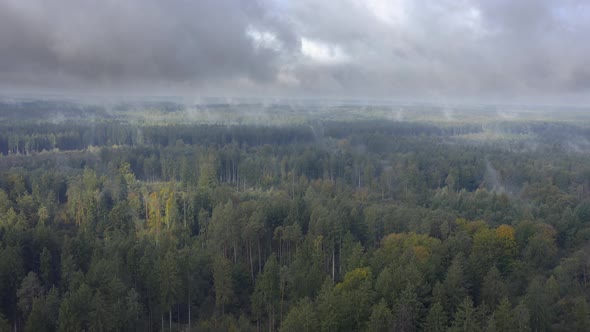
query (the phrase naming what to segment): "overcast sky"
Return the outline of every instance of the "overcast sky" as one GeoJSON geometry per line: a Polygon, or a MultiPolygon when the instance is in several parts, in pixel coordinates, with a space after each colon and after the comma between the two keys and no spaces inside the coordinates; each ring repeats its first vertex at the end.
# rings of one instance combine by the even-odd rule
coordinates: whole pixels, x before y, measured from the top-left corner
{"type": "Polygon", "coordinates": [[[578,102],[585,101],[590,92],[590,5],[588,1],[560,0],[436,0],[428,1],[406,0],[183,0],[0,0],[0,87],[3,92],[26,92],[153,95],[212,96],[366,98],[421,100],[497,100],[578,102]]]}

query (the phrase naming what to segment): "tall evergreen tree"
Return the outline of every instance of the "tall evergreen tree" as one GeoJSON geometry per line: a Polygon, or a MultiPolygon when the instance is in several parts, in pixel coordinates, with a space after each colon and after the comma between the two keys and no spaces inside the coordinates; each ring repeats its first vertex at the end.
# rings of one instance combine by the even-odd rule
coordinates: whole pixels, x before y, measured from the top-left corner
{"type": "Polygon", "coordinates": [[[458,305],[464,300],[467,295],[467,282],[464,273],[464,259],[462,254],[458,254],[453,260],[447,271],[443,284],[446,296],[445,300],[446,306],[446,311],[450,313],[454,313],[458,305]]]}
{"type": "Polygon", "coordinates": [[[231,303],[234,294],[233,289],[233,282],[231,274],[231,263],[227,259],[222,256],[218,256],[214,259],[213,270],[213,277],[215,292],[216,306],[218,310],[220,310],[222,315],[224,315],[226,306],[231,303]]]}
{"type": "Polygon", "coordinates": [[[423,326],[425,332],[442,332],[447,330],[447,325],[448,319],[443,307],[439,302],[435,302],[430,308],[427,316],[423,326]]]}
{"type": "Polygon", "coordinates": [[[392,330],[393,326],[393,315],[391,311],[387,306],[387,302],[383,297],[380,302],[373,306],[367,329],[368,331],[383,332],[387,332],[392,330]]]}
{"type": "Polygon", "coordinates": [[[495,308],[500,302],[504,297],[508,295],[508,291],[506,286],[499,271],[494,265],[484,278],[483,283],[481,294],[482,302],[491,309],[495,308]]]}
{"type": "Polygon", "coordinates": [[[477,309],[473,307],[473,302],[470,297],[465,297],[464,299],[458,307],[453,318],[453,322],[451,327],[449,331],[454,332],[476,332],[481,330],[477,309]]]}

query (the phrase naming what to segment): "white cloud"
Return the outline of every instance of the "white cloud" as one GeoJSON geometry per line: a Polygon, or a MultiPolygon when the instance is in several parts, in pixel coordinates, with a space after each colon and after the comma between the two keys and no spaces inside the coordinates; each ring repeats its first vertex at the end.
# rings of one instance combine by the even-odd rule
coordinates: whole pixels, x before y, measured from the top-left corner
{"type": "Polygon", "coordinates": [[[401,25],[405,23],[407,19],[407,15],[406,10],[407,5],[405,0],[359,0],[359,2],[364,4],[374,16],[378,20],[387,25],[392,26],[396,26],[401,25]]]}
{"type": "Polygon", "coordinates": [[[246,32],[247,36],[251,38],[254,43],[255,47],[260,48],[273,49],[271,50],[280,51],[282,47],[282,44],[275,34],[269,31],[265,31],[257,29],[249,25],[246,32]]]}
{"type": "Polygon", "coordinates": [[[303,55],[314,61],[324,64],[339,64],[347,62],[350,60],[350,57],[344,52],[340,46],[323,42],[302,37],[301,40],[301,51],[303,55]]]}

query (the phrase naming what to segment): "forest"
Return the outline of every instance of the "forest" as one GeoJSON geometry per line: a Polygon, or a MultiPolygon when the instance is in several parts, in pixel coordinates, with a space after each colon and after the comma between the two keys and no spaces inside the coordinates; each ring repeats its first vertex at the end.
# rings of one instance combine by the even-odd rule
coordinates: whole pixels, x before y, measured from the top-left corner
{"type": "Polygon", "coordinates": [[[590,118],[579,117],[580,110],[530,112],[504,111],[491,107],[446,108],[426,105],[386,106],[228,103],[219,102],[192,108],[170,102],[86,107],[73,102],[0,102],[0,331],[488,331],[590,331],[590,118]]]}

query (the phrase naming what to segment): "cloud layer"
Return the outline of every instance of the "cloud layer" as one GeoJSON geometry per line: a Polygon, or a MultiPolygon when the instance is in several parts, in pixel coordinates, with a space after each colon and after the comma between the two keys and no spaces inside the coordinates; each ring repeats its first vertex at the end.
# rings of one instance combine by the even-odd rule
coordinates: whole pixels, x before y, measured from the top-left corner
{"type": "Polygon", "coordinates": [[[343,97],[441,100],[450,99],[502,99],[559,100],[578,99],[590,92],[590,43],[586,42],[590,27],[590,6],[583,1],[521,0],[430,0],[344,0],[338,1],[296,0],[198,0],[128,0],[124,1],[60,0],[48,2],[41,0],[5,0],[0,2],[0,89],[26,92],[45,91],[62,92],[202,95],[343,97]]]}

